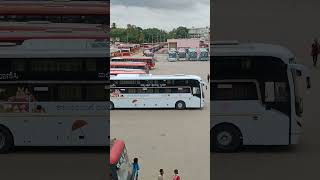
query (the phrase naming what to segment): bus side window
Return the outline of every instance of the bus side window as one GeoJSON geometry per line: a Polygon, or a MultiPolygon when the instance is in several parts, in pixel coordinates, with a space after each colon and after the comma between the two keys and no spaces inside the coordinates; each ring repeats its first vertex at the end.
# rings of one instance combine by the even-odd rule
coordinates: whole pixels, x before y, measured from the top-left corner
{"type": "Polygon", "coordinates": [[[128,94],[135,94],[136,93],[136,89],[134,88],[128,88],[127,91],[128,94]]]}
{"type": "Polygon", "coordinates": [[[105,89],[103,84],[101,85],[88,85],[85,87],[86,91],[85,89],[86,97],[86,101],[105,101],[105,100],[107,97],[107,93],[105,93],[105,89]]]}
{"type": "Polygon", "coordinates": [[[160,88],[154,88],[153,91],[155,93],[160,93],[160,88]]]}
{"type": "Polygon", "coordinates": [[[213,92],[212,96],[213,100],[258,100],[258,94],[256,86],[256,84],[252,82],[235,82],[229,83],[215,83],[212,88],[213,88],[213,92]]]}
{"type": "Polygon", "coordinates": [[[159,88],[159,93],[165,93],[165,88],[159,88]]]}
{"type": "Polygon", "coordinates": [[[82,87],[79,85],[59,85],[57,89],[57,100],[60,101],[78,101],[82,100],[82,87]]]}
{"type": "Polygon", "coordinates": [[[165,93],[171,93],[171,91],[172,93],[171,88],[164,88],[165,93]]]}
{"type": "Polygon", "coordinates": [[[33,93],[34,99],[30,100],[33,101],[40,101],[38,102],[44,101],[48,101],[50,100],[49,87],[45,86],[37,86],[33,88],[33,93]]]}

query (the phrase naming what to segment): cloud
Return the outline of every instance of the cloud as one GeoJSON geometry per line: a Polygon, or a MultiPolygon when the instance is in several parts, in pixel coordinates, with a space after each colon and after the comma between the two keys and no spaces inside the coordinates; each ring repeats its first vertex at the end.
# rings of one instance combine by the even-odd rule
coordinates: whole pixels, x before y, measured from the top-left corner
{"type": "Polygon", "coordinates": [[[130,7],[143,7],[147,8],[164,9],[169,9],[173,10],[182,9],[186,9],[191,8],[199,4],[209,5],[210,4],[210,0],[111,0],[111,4],[114,5],[118,5],[130,7]]]}
{"type": "Polygon", "coordinates": [[[111,9],[111,23],[114,22],[120,26],[124,27],[128,24],[133,24],[139,26],[143,28],[155,27],[169,31],[179,26],[193,27],[202,27],[209,26],[210,22],[210,0],[201,0],[197,1],[185,0],[174,1],[166,0],[159,1],[151,0],[143,0],[139,1],[133,0],[124,0],[116,1],[118,0],[112,0],[111,9]],[[137,2],[133,4],[132,1],[137,2]],[[112,3],[114,1],[117,3],[112,3]],[[168,6],[170,8],[165,8],[168,6]],[[155,3],[151,3],[151,1],[155,3]],[[145,4],[142,2],[146,2],[145,4]]]}

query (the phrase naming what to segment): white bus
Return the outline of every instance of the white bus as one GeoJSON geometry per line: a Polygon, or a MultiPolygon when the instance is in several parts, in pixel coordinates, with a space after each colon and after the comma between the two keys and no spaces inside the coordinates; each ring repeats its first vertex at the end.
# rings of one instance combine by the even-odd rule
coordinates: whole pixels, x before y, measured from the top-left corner
{"type": "Polygon", "coordinates": [[[153,75],[149,74],[141,75],[128,75],[120,74],[116,76],[111,76],[110,81],[110,109],[117,108],[174,108],[178,109],[195,108],[202,108],[204,104],[203,82],[200,77],[193,75],[153,75]]]}
{"type": "Polygon", "coordinates": [[[108,87],[106,75],[109,70],[106,49],[108,43],[91,39],[37,39],[33,40],[26,40],[20,45],[11,44],[10,46],[0,47],[0,153],[4,153],[8,152],[15,146],[107,146],[109,143],[109,122],[107,118],[108,87]]]}
{"type": "Polygon", "coordinates": [[[236,43],[227,43],[223,44],[222,42],[211,45],[212,50],[211,65],[212,70],[211,91],[211,147],[213,151],[224,152],[232,152],[237,150],[243,145],[284,145],[297,144],[302,131],[303,117],[303,96],[306,88],[310,88],[310,78],[305,67],[295,63],[295,57],[290,51],[283,47],[275,45],[251,43],[246,44],[236,43]]]}

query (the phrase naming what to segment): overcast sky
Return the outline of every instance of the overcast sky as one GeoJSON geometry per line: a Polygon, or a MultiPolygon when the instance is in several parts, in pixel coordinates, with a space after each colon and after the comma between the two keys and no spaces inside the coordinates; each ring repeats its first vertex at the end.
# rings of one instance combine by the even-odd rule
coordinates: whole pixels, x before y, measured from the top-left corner
{"type": "Polygon", "coordinates": [[[111,0],[111,23],[115,22],[119,26],[124,27],[128,24],[131,24],[139,26],[143,28],[155,27],[169,31],[179,26],[185,26],[189,28],[193,26],[196,27],[205,27],[210,25],[210,0],[111,0]]]}

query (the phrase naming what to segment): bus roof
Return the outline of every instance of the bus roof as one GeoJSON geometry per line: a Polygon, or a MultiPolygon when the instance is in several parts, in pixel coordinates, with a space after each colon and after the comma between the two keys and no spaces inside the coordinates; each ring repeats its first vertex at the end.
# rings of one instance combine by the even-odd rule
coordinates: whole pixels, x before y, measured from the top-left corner
{"type": "Polygon", "coordinates": [[[125,144],[124,141],[120,140],[116,140],[111,144],[110,151],[110,164],[112,165],[117,164],[120,158],[124,148],[125,148],[125,144]]]}
{"type": "Polygon", "coordinates": [[[110,70],[110,74],[113,75],[134,75],[147,74],[145,71],[139,70],[134,71],[130,70],[132,71],[128,70],[121,69],[119,70],[110,70]]]}
{"type": "Polygon", "coordinates": [[[76,57],[99,57],[103,58],[108,56],[109,47],[107,48],[108,43],[99,41],[84,39],[45,39],[37,40],[31,39],[33,40],[27,40],[21,45],[14,45],[14,43],[3,43],[5,44],[0,43],[0,58],[43,58],[76,57]],[[100,44],[105,44],[101,47],[100,44]]]}
{"type": "Polygon", "coordinates": [[[136,69],[122,68],[110,68],[110,71],[118,71],[133,72],[145,72],[145,71],[140,69],[136,69]]]}
{"type": "Polygon", "coordinates": [[[282,46],[270,44],[256,43],[243,43],[235,44],[237,43],[233,44],[225,44],[227,45],[222,44],[214,45],[216,44],[211,45],[211,51],[214,57],[215,56],[270,56],[278,58],[280,58],[283,62],[288,63],[290,62],[290,59],[294,58],[294,55],[286,48],[282,46]]]}
{"type": "Polygon", "coordinates": [[[92,1],[88,2],[78,1],[0,1],[0,15],[106,15],[110,14],[110,10],[108,1],[92,1]]]}
{"type": "Polygon", "coordinates": [[[103,31],[103,28],[101,24],[94,24],[74,23],[52,23],[48,21],[30,21],[26,22],[0,22],[0,31],[46,31],[51,30],[51,31],[56,30],[60,30],[79,31],[103,31]]]}
{"type": "Polygon", "coordinates": [[[111,80],[146,80],[144,79],[153,80],[160,80],[181,79],[181,80],[186,79],[194,79],[200,81],[201,81],[201,78],[199,76],[193,75],[185,75],[181,74],[171,75],[161,75],[143,74],[142,75],[136,74],[119,74],[119,75],[112,77],[111,80]]]}
{"type": "Polygon", "coordinates": [[[107,36],[108,37],[106,33],[102,31],[75,31],[63,29],[64,30],[56,29],[55,30],[51,30],[38,32],[26,31],[14,31],[10,32],[4,31],[0,31],[0,42],[7,41],[22,41],[30,39],[107,39],[107,36]]]}
{"type": "Polygon", "coordinates": [[[111,59],[128,59],[132,60],[137,59],[147,59],[145,60],[150,59],[154,59],[151,57],[137,57],[127,56],[123,56],[121,57],[114,57],[111,59]]]}
{"type": "Polygon", "coordinates": [[[147,66],[147,63],[145,62],[110,62],[110,65],[118,65],[133,66],[147,66]]]}

